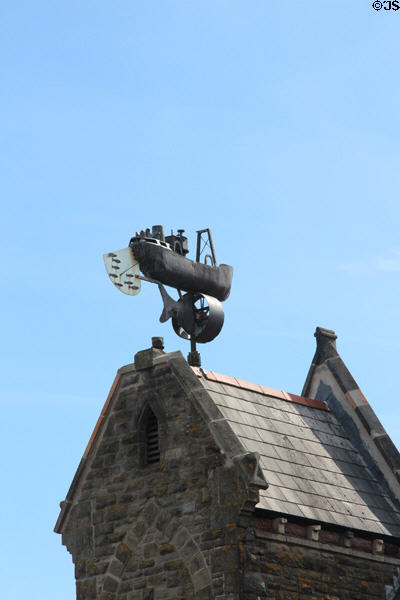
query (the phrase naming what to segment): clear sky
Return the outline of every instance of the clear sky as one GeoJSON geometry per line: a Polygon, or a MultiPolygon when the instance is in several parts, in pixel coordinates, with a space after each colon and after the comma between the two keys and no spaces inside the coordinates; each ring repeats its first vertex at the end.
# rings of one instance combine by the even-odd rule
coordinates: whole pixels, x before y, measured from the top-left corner
{"type": "Polygon", "coordinates": [[[162,305],[156,288],[147,283],[135,299],[118,293],[106,276],[101,254],[124,247],[136,230],[155,224],[187,230],[193,258],[196,229],[211,227],[218,260],[235,266],[231,298],[224,304],[226,320],[219,338],[201,348],[204,368],[300,394],[315,348],[315,326],[336,329],[340,354],[395,442],[400,445],[398,376],[400,359],[399,120],[400,11],[375,11],[370,0],[317,0],[282,2],[267,0],[112,0],[5,0],[1,10],[0,63],[1,176],[3,269],[2,318],[2,508],[0,515],[3,577],[1,596],[10,600],[70,600],[75,597],[73,568],[70,557],[52,528],[117,369],[150,344],[151,336],[163,334],[167,351],[188,349],[167,324],[158,323],[162,305]]]}

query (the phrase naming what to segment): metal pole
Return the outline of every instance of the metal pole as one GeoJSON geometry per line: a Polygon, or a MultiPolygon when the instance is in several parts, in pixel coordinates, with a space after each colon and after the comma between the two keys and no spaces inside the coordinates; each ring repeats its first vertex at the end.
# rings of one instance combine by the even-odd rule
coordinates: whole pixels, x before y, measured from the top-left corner
{"type": "Polygon", "coordinates": [[[201,353],[197,352],[196,345],[195,331],[196,325],[195,315],[194,296],[195,295],[191,294],[192,306],[193,317],[191,334],[190,335],[190,351],[188,355],[188,362],[190,366],[197,367],[201,367],[201,359],[200,354],[201,353]]]}

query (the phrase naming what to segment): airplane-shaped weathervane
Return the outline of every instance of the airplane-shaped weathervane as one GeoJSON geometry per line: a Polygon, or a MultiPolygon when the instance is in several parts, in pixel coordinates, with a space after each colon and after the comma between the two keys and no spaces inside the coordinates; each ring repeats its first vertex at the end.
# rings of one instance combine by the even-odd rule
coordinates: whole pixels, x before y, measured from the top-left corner
{"type": "Polygon", "coordinates": [[[189,253],[187,240],[182,229],[165,237],[163,226],[157,225],[138,233],[131,239],[127,248],[103,255],[106,270],[113,284],[123,293],[134,296],[140,292],[142,280],[157,284],[161,294],[164,306],[159,321],[164,322],[171,318],[174,332],[182,338],[190,341],[191,345],[188,361],[192,366],[200,366],[200,355],[196,349],[196,343],[205,343],[213,340],[221,331],[224,320],[224,312],[221,303],[229,297],[234,269],[225,263],[218,266],[210,229],[204,229],[197,232],[196,262],[185,257],[189,253]],[[179,300],[174,300],[165,289],[164,285],[177,289],[179,300]]]}

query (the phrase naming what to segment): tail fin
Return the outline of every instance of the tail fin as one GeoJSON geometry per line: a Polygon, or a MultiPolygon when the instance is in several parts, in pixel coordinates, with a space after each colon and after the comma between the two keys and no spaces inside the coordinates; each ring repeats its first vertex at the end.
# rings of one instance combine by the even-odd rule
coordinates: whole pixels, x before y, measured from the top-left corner
{"type": "Polygon", "coordinates": [[[177,316],[179,309],[179,301],[175,301],[167,292],[162,284],[157,284],[164,304],[164,307],[159,320],[162,323],[166,322],[169,318],[177,316]]]}

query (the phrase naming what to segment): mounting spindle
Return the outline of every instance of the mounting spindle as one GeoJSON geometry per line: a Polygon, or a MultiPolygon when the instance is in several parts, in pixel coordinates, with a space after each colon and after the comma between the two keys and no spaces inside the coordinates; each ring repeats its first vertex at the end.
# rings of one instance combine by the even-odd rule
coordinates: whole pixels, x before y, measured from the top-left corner
{"type": "Polygon", "coordinates": [[[196,346],[196,341],[194,333],[194,326],[193,324],[192,336],[191,334],[190,341],[190,347],[191,349],[189,353],[187,358],[188,362],[189,365],[195,367],[200,367],[201,365],[201,357],[199,352],[197,351],[196,346]]]}

